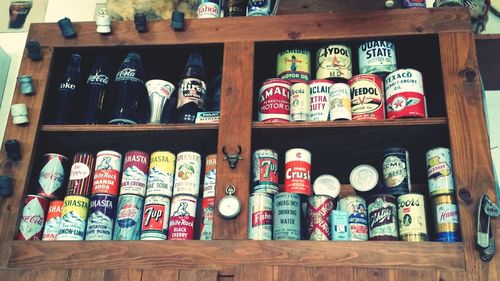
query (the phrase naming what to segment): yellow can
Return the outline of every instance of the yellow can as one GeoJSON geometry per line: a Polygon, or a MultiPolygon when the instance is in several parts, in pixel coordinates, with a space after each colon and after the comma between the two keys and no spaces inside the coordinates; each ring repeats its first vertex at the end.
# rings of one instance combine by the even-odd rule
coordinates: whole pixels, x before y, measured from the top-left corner
{"type": "Polygon", "coordinates": [[[420,194],[409,193],[400,196],[397,198],[397,202],[399,226],[399,235],[401,240],[414,242],[421,241],[428,241],[425,207],[424,196],[420,194]]]}
{"type": "Polygon", "coordinates": [[[173,186],[174,182],[175,167],[176,155],[169,151],[156,151],[151,154],[146,196],[154,195],[158,195],[163,196],[172,197],[173,186]]]}
{"type": "Polygon", "coordinates": [[[459,221],[458,210],[456,202],[454,195],[448,194],[440,195],[431,198],[431,205],[433,213],[434,227],[435,227],[434,238],[435,241],[446,242],[456,242],[461,241],[459,227],[459,221]]]}
{"type": "Polygon", "coordinates": [[[310,53],[309,49],[305,48],[293,48],[284,50],[278,53],[277,58],[277,76],[280,78],[285,79],[293,83],[308,81],[311,79],[311,74],[310,53]]]}
{"type": "Polygon", "coordinates": [[[60,227],[57,236],[57,240],[83,240],[85,235],[86,222],[89,204],[89,198],[82,196],[74,195],[66,196],[63,203],[60,227]]]}

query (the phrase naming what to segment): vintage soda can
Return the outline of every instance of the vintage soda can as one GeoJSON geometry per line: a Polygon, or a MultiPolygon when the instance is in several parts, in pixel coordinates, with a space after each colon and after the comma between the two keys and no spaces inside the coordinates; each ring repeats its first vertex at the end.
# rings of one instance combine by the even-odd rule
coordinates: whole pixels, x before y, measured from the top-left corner
{"type": "Polygon", "coordinates": [[[145,198],[143,214],[142,221],[142,229],[140,239],[143,240],[166,240],[170,215],[170,204],[171,202],[169,197],[156,195],[150,195],[145,198]]]}
{"type": "Polygon", "coordinates": [[[348,213],[344,211],[340,210],[332,210],[330,217],[331,227],[331,231],[332,235],[331,240],[340,241],[350,241],[349,217],[348,213]]]}
{"type": "Polygon", "coordinates": [[[332,198],[328,196],[318,195],[313,195],[308,197],[307,212],[307,240],[331,240],[331,226],[330,219],[331,211],[336,207],[332,198]]]}
{"type": "Polygon", "coordinates": [[[368,240],[368,221],[366,205],[366,200],[359,196],[347,196],[339,200],[337,209],[347,212],[349,219],[348,218],[349,225],[350,237],[351,241],[364,241],[368,240]]]}
{"type": "Polygon", "coordinates": [[[146,195],[149,196],[156,195],[163,196],[172,197],[175,169],[175,164],[176,156],[172,152],[166,151],[156,151],[151,154],[147,185],[146,195]]]}
{"type": "Polygon", "coordinates": [[[49,204],[47,213],[46,218],[45,225],[42,237],[42,240],[47,241],[53,241],[57,240],[57,235],[60,227],[61,221],[63,202],[63,200],[52,200],[49,204]]]}
{"type": "Polygon", "coordinates": [[[316,59],[316,79],[330,79],[336,82],[345,82],[352,77],[352,62],[351,49],[347,46],[343,44],[333,44],[329,45],[322,46],[317,52],[316,59]]]}
{"type": "Polygon", "coordinates": [[[203,189],[203,198],[210,197],[215,197],[216,175],[217,154],[211,154],[206,156],[205,161],[205,171],[203,189]]]}
{"type": "Polygon", "coordinates": [[[426,218],[424,196],[420,194],[412,193],[407,193],[409,194],[400,195],[397,199],[399,234],[400,240],[416,242],[421,241],[428,241],[426,218]]]}
{"type": "Polygon", "coordinates": [[[48,153],[43,156],[43,166],[39,174],[37,185],[37,191],[38,195],[42,196],[49,199],[53,199],[57,197],[63,197],[65,191],[62,187],[65,182],[65,177],[68,171],[68,158],[64,155],[53,153],[48,153]]]}
{"type": "Polygon", "coordinates": [[[368,200],[368,207],[369,229],[369,240],[398,240],[397,212],[396,197],[391,195],[383,194],[372,195],[368,200]]]}
{"type": "Polygon", "coordinates": [[[174,195],[172,200],[170,216],[170,221],[168,231],[168,240],[194,240],[194,226],[196,214],[197,198],[191,195],[174,195]]]}
{"type": "Polygon", "coordinates": [[[221,9],[220,2],[219,0],[199,0],[198,3],[197,14],[197,18],[219,18],[221,13],[221,9]]]}
{"type": "Polygon", "coordinates": [[[395,47],[393,43],[389,41],[385,40],[374,40],[370,41],[367,41],[361,44],[358,50],[359,66],[360,74],[376,74],[380,75],[384,77],[389,73],[394,72],[397,68],[395,47]]]}
{"type": "Polygon", "coordinates": [[[403,0],[402,3],[402,7],[405,8],[426,8],[426,1],[424,0],[403,0]]]}
{"type": "Polygon", "coordinates": [[[431,198],[431,207],[433,212],[434,228],[434,240],[442,242],[457,242],[461,241],[460,235],[459,224],[459,218],[457,205],[453,194],[442,194],[431,198]]]}
{"type": "Polygon", "coordinates": [[[258,120],[262,122],[290,122],[290,90],[291,84],[289,81],[279,78],[272,78],[264,81],[259,91],[258,112],[258,120]]]}
{"type": "Polygon", "coordinates": [[[118,194],[120,175],[121,169],[122,155],[115,151],[109,150],[105,150],[97,153],[96,159],[96,163],[93,180],[91,194],[107,194],[117,196],[118,194]]]}
{"type": "Polygon", "coordinates": [[[27,195],[25,200],[20,222],[19,226],[19,230],[17,240],[42,240],[42,232],[49,203],[49,201],[44,197],[37,195],[27,195]]]}
{"type": "Polygon", "coordinates": [[[438,147],[430,150],[426,153],[427,171],[429,194],[432,197],[441,194],[454,194],[454,184],[452,164],[451,160],[450,151],[448,148],[438,147]]]}
{"type": "Polygon", "coordinates": [[[385,94],[387,110],[387,118],[392,119],[412,117],[415,118],[422,118],[427,116],[426,109],[426,105],[423,84],[422,75],[419,71],[412,69],[400,69],[388,75],[385,79],[385,94]]]}
{"type": "Polygon", "coordinates": [[[338,197],[339,193],[340,193],[341,187],[340,183],[338,179],[332,175],[325,174],[318,177],[317,177],[313,184],[313,191],[315,195],[323,195],[328,196],[334,199],[338,197]]]}
{"type": "Polygon", "coordinates": [[[349,84],[351,91],[351,102],[352,120],[382,120],[385,118],[384,95],[383,91],[382,80],[379,76],[372,74],[361,74],[353,77],[349,80],[349,84]]]}
{"type": "Polygon", "coordinates": [[[311,100],[310,95],[310,88],[308,82],[300,82],[292,84],[290,91],[290,117],[292,122],[303,121],[308,121],[310,113],[310,104],[311,100]]]}
{"type": "Polygon", "coordinates": [[[272,195],[265,193],[252,193],[249,198],[248,227],[248,239],[253,240],[272,240],[273,236],[273,200],[272,195]]]}
{"type": "Polygon", "coordinates": [[[271,13],[271,0],[248,0],[247,11],[246,15],[249,16],[269,16],[271,13]]]}
{"type": "Polygon", "coordinates": [[[140,237],[141,227],[142,214],[144,202],[144,198],[137,195],[125,194],[119,196],[118,201],[117,213],[114,225],[113,236],[113,240],[139,240],[140,237]]]}
{"type": "Polygon", "coordinates": [[[329,92],[330,100],[330,107],[329,105],[330,111],[329,120],[352,120],[351,105],[351,94],[349,85],[345,83],[334,83],[330,88],[330,94],[329,92]]]}
{"type": "Polygon", "coordinates": [[[371,195],[377,193],[378,189],[379,176],[377,170],[373,166],[366,164],[362,164],[357,166],[351,171],[349,179],[351,185],[355,191],[357,195],[366,198],[371,195]]]}
{"type": "Polygon", "coordinates": [[[312,80],[309,85],[310,87],[310,100],[311,98],[310,106],[310,110],[309,121],[327,121],[329,116],[330,108],[330,88],[334,83],[329,80],[312,80]]]}
{"type": "MultiPolygon", "coordinates": [[[[139,196],[144,197],[146,193],[146,188],[148,173],[149,158],[149,154],[143,151],[135,150],[129,151],[125,154],[122,178],[121,180],[120,195],[135,195],[139,196]]],[[[142,212],[142,205],[141,210],[142,212]]]]}
{"type": "Polygon", "coordinates": [[[178,153],[177,158],[175,173],[175,178],[173,192],[173,196],[181,194],[192,195],[190,196],[198,197],[200,186],[201,162],[201,155],[195,152],[186,151],[178,153]]]}
{"type": "Polygon", "coordinates": [[[84,196],[75,195],[65,196],[62,211],[62,217],[60,226],[57,237],[58,241],[74,240],[75,241],[84,240],[85,234],[87,217],[89,206],[89,198],[84,196]]]}
{"type": "Polygon", "coordinates": [[[274,196],[273,217],[273,240],[301,240],[301,199],[299,194],[282,192],[277,194],[274,196]]]}
{"type": "Polygon", "coordinates": [[[278,153],[271,149],[260,149],[253,152],[252,158],[253,167],[252,171],[253,177],[253,192],[262,192],[272,194],[278,193],[278,153]]]}
{"type": "Polygon", "coordinates": [[[409,155],[408,151],[402,148],[396,147],[386,148],[382,153],[383,155],[383,162],[382,166],[383,170],[384,186],[384,193],[394,195],[400,195],[408,193],[411,191],[411,181],[410,168],[409,155]]]}
{"type": "Polygon", "coordinates": [[[290,49],[286,49],[278,53],[277,58],[277,77],[288,80],[293,83],[308,81],[311,79],[311,72],[310,53],[309,49],[305,48],[292,48],[290,49]]]}
{"type": "Polygon", "coordinates": [[[308,150],[300,148],[294,148],[288,150],[285,155],[285,182],[284,191],[286,192],[304,194],[302,195],[310,196],[312,192],[311,191],[311,154],[308,150]]]}
{"type": "Polygon", "coordinates": [[[68,189],[66,194],[69,195],[86,196],[90,195],[92,184],[94,166],[95,162],[95,158],[93,154],[85,152],[81,152],[75,154],[73,158],[73,163],[70,170],[68,189]]]}
{"type": "Polygon", "coordinates": [[[200,240],[212,240],[213,234],[213,221],[215,206],[215,198],[213,197],[204,197],[201,202],[201,209],[200,232],[200,240]]]}
{"type": "Polygon", "coordinates": [[[105,194],[96,194],[91,196],[90,201],[89,213],[87,225],[86,232],[85,240],[112,240],[114,221],[116,216],[117,206],[117,196],[113,195],[105,194]]]}

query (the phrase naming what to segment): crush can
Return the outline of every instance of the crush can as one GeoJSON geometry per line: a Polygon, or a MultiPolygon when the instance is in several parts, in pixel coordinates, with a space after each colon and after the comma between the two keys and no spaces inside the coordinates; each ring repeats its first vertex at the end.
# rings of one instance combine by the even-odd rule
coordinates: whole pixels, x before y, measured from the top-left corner
{"type": "Polygon", "coordinates": [[[338,206],[338,210],[341,210],[347,212],[349,218],[348,220],[349,224],[350,236],[351,241],[368,241],[368,219],[366,207],[366,200],[359,196],[347,196],[339,200],[338,206]]]}
{"type": "Polygon", "coordinates": [[[94,166],[95,162],[95,158],[93,154],[85,152],[81,152],[75,154],[73,158],[73,163],[70,170],[69,181],[67,192],[67,195],[86,196],[90,195],[92,184],[94,166]]]}
{"type": "Polygon", "coordinates": [[[116,216],[117,202],[117,197],[113,195],[105,194],[98,194],[91,196],[90,201],[89,218],[88,218],[86,235],[84,240],[112,240],[113,229],[114,221],[116,216]]]}
{"type": "Polygon", "coordinates": [[[90,201],[88,197],[71,195],[72,196],[65,196],[62,211],[62,215],[61,224],[58,232],[57,239],[59,241],[73,240],[76,241],[84,240],[88,210],[89,208],[89,201],[90,201]]]}
{"type": "Polygon", "coordinates": [[[184,151],[177,154],[177,159],[175,173],[175,178],[173,190],[173,195],[175,196],[180,194],[184,194],[189,195],[196,197],[198,196],[200,187],[201,165],[201,155],[195,152],[188,151],[184,151]]]}
{"type": "Polygon", "coordinates": [[[19,226],[19,230],[17,240],[42,240],[42,232],[49,203],[47,199],[41,196],[37,195],[27,195],[25,200],[21,218],[19,226]]]}
{"type": "Polygon", "coordinates": [[[197,198],[193,196],[189,195],[177,195],[173,197],[172,202],[170,216],[170,221],[168,231],[168,240],[194,240],[194,226],[196,214],[197,198]]]}
{"type": "Polygon", "coordinates": [[[310,94],[310,88],[308,82],[298,82],[300,83],[295,83],[291,85],[290,94],[290,116],[292,122],[304,121],[308,121],[310,113],[310,101],[311,103],[310,94]]]}
{"type": "Polygon", "coordinates": [[[258,110],[258,121],[265,122],[290,122],[290,92],[291,84],[289,81],[279,78],[272,78],[264,81],[259,91],[258,110]]]}
{"type": "Polygon", "coordinates": [[[397,198],[399,229],[399,236],[400,240],[415,242],[428,240],[426,218],[424,196],[420,194],[412,193],[402,195],[397,198]]]}
{"type": "Polygon", "coordinates": [[[310,82],[310,112],[309,121],[327,121],[329,116],[330,108],[330,87],[334,84],[332,81],[323,79],[324,80],[314,80],[310,82]]]}
{"type": "Polygon", "coordinates": [[[202,199],[201,206],[200,236],[199,240],[212,240],[213,228],[213,219],[215,207],[215,198],[213,197],[205,197],[202,199]]]}
{"type": "Polygon", "coordinates": [[[249,198],[248,227],[248,240],[272,240],[273,236],[273,200],[272,195],[265,193],[252,193],[249,198]]]}
{"type": "Polygon", "coordinates": [[[389,41],[383,40],[374,40],[370,41],[367,41],[361,44],[358,50],[359,66],[360,74],[376,74],[380,75],[384,77],[388,74],[397,70],[396,56],[395,47],[393,43],[389,41]]]}
{"type": "Polygon", "coordinates": [[[329,120],[335,121],[336,120],[352,120],[351,105],[351,97],[350,88],[348,84],[344,83],[336,83],[331,86],[329,96],[330,94],[330,107],[329,105],[330,111],[329,120]]]}
{"type": "Polygon", "coordinates": [[[409,193],[411,189],[411,181],[409,155],[408,151],[402,148],[395,147],[385,149],[382,153],[383,155],[383,165],[382,163],[383,171],[383,175],[385,187],[384,193],[394,195],[400,195],[409,193]]]}
{"type": "Polygon", "coordinates": [[[63,202],[63,200],[52,200],[49,204],[45,225],[43,233],[42,240],[47,241],[53,241],[57,240],[57,235],[60,227],[61,221],[63,202]]]}
{"type": "MultiPolygon", "coordinates": [[[[128,151],[125,155],[122,178],[121,180],[120,195],[135,195],[144,197],[146,193],[146,186],[148,174],[149,154],[143,151],[135,150],[133,151],[128,151]]],[[[141,206],[141,212],[142,210],[142,204],[141,206]]]]}
{"type": "Polygon", "coordinates": [[[316,70],[316,79],[330,79],[336,82],[345,82],[352,77],[352,61],[351,50],[348,46],[341,44],[333,44],[324,46],[317,51],[316,60],[317,69],[316,70]]]}
{"type": "Polygon", "coordinates": [[[369,240],[398,240],[397,212],[396,197],[391,195],[380,194],[371,196],[368,200],[369,235],[369,240]]]}
{"type": "Polygon", "coordinates": [[[170,198],[165,196],[152,195],[145,198],[144,208],[142,220],[142,229],[140,239],[143,240],[166,240],[167,236],[168,227],[170,214],[170,198]]]}
{"type": "Polygon", "coordinates": [[[278,153],[271,149],[260,149],[255,151],[254,151],[252,160],[253,166],[252,172],[253,176],[253,192],[262,192],[272,194],[278,193],[278,153]]]}
{"type": "Polygon", "coordinates": [[[140,236],[142,214],[144,202],[144,198],[140,196],[134,195],[126,194],[119,196],[118,201],[117,213],[114,226],[113,236],[113,240],[139,240],[140,236]]]}
{"type": "Polygon", "coordinates": [[[205,172],[203,188],[203,198],[212,197],[216,196],[215,195],[216,178],[216,174],[217,154],[211,154],[206,156],[205,161],[205,172]]]}
{"type": "Polygon", "coordinates": [[[331,229],[330,216],[332,211],[335,207],[334,201],[331,197],[327,196],[317,195],[313,195],[308,198],[307,205],[307,240],[331,240],[331,229]]]}
{"type": "Polygon", "coordinates": [[[448,148],[439,147],[430,150],[426,153],[427,171],[429,194],[432,197],[441,194],[454,194],[454,184],[452,164],[451,160],[450,151],[448,148]]]}
{"type": "Polygon", "coordinates": [[[434,226],[434,240],[442,242],[457,242],[461,241],[460,234],[459,218],[457,205],[455,200],[454,195],[448,194],[443,194],[431,198],[431,207],[433,212],[434,226]]]}
{"type": "Polygon", "coordinates": [[[166,151],[156,151],[151,154],[148,178],[147,185],[146,195],[151,196],[155,195],[162,196],[172,197],[173,187],[174,182],[175,164],[176,156],[172,152],[166,151]]]}
{"type": "Polygon", "coordinates": [[[273,240],[301,240],[301,204],[300,195],[295,193],[287,193],[284,192],[276,194],[274,197],[273,220],[273,240]]]}
{"type": "Polygon", "coordinates": [[[385,116],[383,85],[382,80],[379,76],[372,74],[360,74],[362,75],[357,75],[351,78],[348,83],[351,90],[351,100],[352,120],[384,120],[385,116]]]}
{"type": "Polygon", "coordinates": [[[387,119],[406,118],[410,117],[417,118],[422,118],[427,116],[425,98],[422,78],[422,74],[418,71],[413,69],[400,69],[388,75],[385,79],[385,94],[387,109],[387,119]]]}
{"type": "Polygon", "coordinates": [[[115,151],[108,150],[104,150],[97,153],[96,160],[96,164],[95,168],[91,194],[107,194],[117,196],[118,194],[120,175],[121,169],[122,155],[115,151]]]}
{"type": "Polygon", "coordinates": [[[43,156],[43,166],[40,172],[37,183],[37,191],[38,195],[42,196],[49,199],[53,199],[57,197],[61,200],[64,195],[65,189],[60,187],[64,186],[66,176],[68,171],[68,158],[64,155],[53,153],[48,153],[43,156]]]}
{"type": "Polygon", "coordinates": [[[347,212],[340,210],[332,210],[330,217],[331,226],[332,232],[332,236],[331,240],[340,241],[350,241],[349,218],[349,216],[347,212]]]}
{"type": "Polygon", "coordinates": [[[311,72],[310,53],[309,49],[305,48],[293,48],[291,49],[286,49],[278,53],[277,58],[277,77],[287,80],[293,83],[308,81],[311,79],[311,72]]]}
{"type": "Polygon", "coordinates": [[[284,191],[291,193],[297,193],[309,196],[312,194],[311,189],[311,154],[308,150],[300,148],[294,148],[287,151],[285,155],[285,182],[284,191]]]}

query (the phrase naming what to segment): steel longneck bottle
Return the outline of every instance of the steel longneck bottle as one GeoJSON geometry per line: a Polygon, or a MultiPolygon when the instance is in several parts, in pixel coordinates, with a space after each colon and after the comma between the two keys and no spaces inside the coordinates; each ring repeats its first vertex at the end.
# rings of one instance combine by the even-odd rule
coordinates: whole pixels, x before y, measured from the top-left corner
{"type": "Polygon", "coordinates": [[[182,79],[179,83],[177,104],[178,116],[177,120],[181,123],[194,123],[196,118],[197,112],[205,110],[205,104],[207,88],[205,83],[206,77],[202,57],[199,53],[191,53],[189,56],[182,79]]]}
{"type": "Polygon", "coordinates": [[[110,79],[110,71],[109,66],[110,62],[108,58],[104,57],[98,57],[94,65],[90,74],[87,79],[87,83],[89,92],[89,101],[85,112],[84,121],[85,124],[99,124],[104,122],[104,110],[106,94],[108,87],[110,79]]]}
{"type": "Polygon", "coordinates": [[[67,124],[71,122],[72,116],[72,112],[74,109],[74,104],[78,93],[80,81],[80,66],[81,56],[77,54],[72,54],[70,58],[70,62],[68,67],[58,87],[58,106],[56,112],[54,123],[59,124],[67,124]]]}

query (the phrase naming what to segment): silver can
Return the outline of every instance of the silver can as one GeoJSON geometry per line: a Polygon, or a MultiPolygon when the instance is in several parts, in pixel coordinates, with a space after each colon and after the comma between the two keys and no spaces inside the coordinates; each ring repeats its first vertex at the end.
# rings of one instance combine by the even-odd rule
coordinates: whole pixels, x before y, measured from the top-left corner
{"type": "Polygon", "coordinates": [[[429,194],[431,197],[442,194],[454,194],[454,185],[452,164],[451,160],[450,151],[448,148],[439,147],[429,150],[426,154],[427,171],[429,194]]]}
{"type": "Polygon", "coordinates": [[[420,194],[412,193],[402,195],[397,198],[398,217],[399,225],[399,236],[400,240],[415,242],[428,240],[425,207],[424,196],[420,194]]]}
{"type": "Polygon", "coordinates": [[[333,199],[329,196],[313,195],[308,198],[307,211],[307,240],[331,240],[331,230],[330,215],[335,206],[333,199]]]}
{"type": "Polygon", "coordinates": [[[275,195],[274,198],[274,206],[273,210],[274,214],[273,235],[273,240],[301,240],[301,214],[300,195],[295,193],[287,193],[283,192],[275,195]]]}
{"type": "Polygon", "coordinates": [[[347,212],[349,217],[348,221],[351,241],[368,241],[368,221],[366,203],[365,199],[359,196],[349,196],[343,198],[339,200],[338,206],[338,210],[341,210],[347,212]]]}
{"type": "Polygon", "coordinates": [[[344,83],[336,83],[330,87],[330,113],[329,120],[352,120],[351,105],[351,97],[350,88],[348,84],[344,83]]]}
{"type": "Polygon", "coordinates": [[[248,239],[253,240],[272,240],[273,234],[272,227],[273,229],[273,200],[271,194],[261,193],[252,193],[249,198],[248,227],[248,239]]]}
{"type": "Polygon", "coordinates": [[[197,197],[199,193],[200,184],[201,164],[201,155],[195,152],[186,151],[178,153],[177,158],[175,173],[175,177],[173,195],[185,194],[197,197]]]}
{"type": "Polygon", "coordinates": [[[292,84],[290,91],[290,113],[292,122],[302,121],[306,121],[309,119],[310,111],[310,101],[311,103],[309,83],[305,82],[300,82],[298,83],[292,84]]]}
{"type": "Polygon", "coordinates": [[[252,158],[253,168],[252,167],[253,181],[253,192],[262,192],[272,194],[278,193],[278,153],[271,149],[260,149],[253,152],[252,158]]]}

